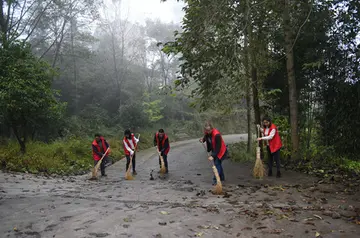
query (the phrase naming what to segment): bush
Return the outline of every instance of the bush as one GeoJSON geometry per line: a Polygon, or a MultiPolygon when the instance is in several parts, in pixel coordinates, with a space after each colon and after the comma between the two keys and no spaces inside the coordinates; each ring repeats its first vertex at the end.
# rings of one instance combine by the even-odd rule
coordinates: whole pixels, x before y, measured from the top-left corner
{"type": "MultiPolygon", "coordinates": [[[[66,140],[57,140],[51,143],[35,142],[29,142],[27,145],[27,153],[22,155],[19,151],[19,144],[15,141],[10,141],[9,143],[0,146],[0,162],[4,170],[9,171],[25,172],[37,174],[39,173],[65,175],[77,175],[84,174],[90,171],[94,164],[92,157],[92,149],[91,145],[93,138],[80,139],[78,138],[70,138],[66,140]]],[[[110,156],[115,162],[123,158],[123,151],[122,136],[108,138],[105,136],[111,147],[111,152],[110,156]]],[[[153,134],[150,137],[150,133],[145,133],[141,135],[139,149],[145,149],[152,146],[153,134]]]]}
{"type": "Polygon", "coordinates": [[[254,143],[253,148],[254,149],[253,153],[248,153],[247,150],[247,142],[239,142],[229,145],[228,147],[230,159],[235,162],[246,162],[255,161],[256,157],[255,151],[256,145],[256,143],[254,143]]]}

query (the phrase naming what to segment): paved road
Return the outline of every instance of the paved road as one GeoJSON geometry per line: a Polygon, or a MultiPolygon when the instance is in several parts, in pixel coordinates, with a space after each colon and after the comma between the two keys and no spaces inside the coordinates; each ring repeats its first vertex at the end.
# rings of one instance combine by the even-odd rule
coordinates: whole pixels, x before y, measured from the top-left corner
{"type": "MultiPolygon", "coordinates": [[[[203,147],[195,139],[183,142],[173,143],[169,158],[169,167],[170,173],[167,178],[161,180],[155,172],[155,180],[149,181],[151,169],[158,170],[158,160],[153,149],[144,151],[138,153],[137,169],[138,173],[135,180],[129,181],[124,180],[125,161],[121,161],[106,169],[109,177],[94,181],[88,181],[89,175],[83,176],[51,179],[20,174],[0,174],[0,237],[47,237],[66,238],[77,237],[82,238],[105,237],[225,237],[315,237],[317,232],[324,237],[360,237],[360,226],[355,224],[352,217],[356,216],[355,210],[360,207],[359,194],[345,195],[340,185],[332,184],[316,183],[316,179],[285,170],[283,179],[267,178],[261,181],[251,178],[251,166],[225,161],[224,166],[226,174],[226,181],[224,185],[225,196],[215,196],[210,193],[212,176],[212,171],[203,147]]],[[[247,135],[225,135],[225,142],[230,143],[245,139],[247,135]]]]}

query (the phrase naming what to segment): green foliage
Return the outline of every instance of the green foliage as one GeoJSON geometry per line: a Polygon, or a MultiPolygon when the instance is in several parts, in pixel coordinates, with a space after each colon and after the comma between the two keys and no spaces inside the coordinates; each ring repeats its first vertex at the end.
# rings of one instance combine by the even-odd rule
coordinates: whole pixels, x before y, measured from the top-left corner
{"type": "Polygon", "coordinates": [[[27,148],[27,154],[21,154],[18,152],[19,148],[14,142],[10,142],[7,146],[0,146],[1,155],[0,158],[4,169],[10,171],[14,171],[34,173],[59,174],[61,175],[76,174],[81,174],[89,171],[93,164],[91,157],[91,140],[82,140],[74,138],[65,142],[66,141],[56,141],[50,144],[46,144],[41,142],[29,142],[27,148]]]}
{"type": "Polygon", "coordinates": [[[162,119],[163,118],[162,111],[164,107],[161,106],[162,102],[160,99],[149,102],[143,102],[143,105],[145,109],[145,111],[148,116],[150,122],[156,122],[162,119]]]}
{"type": "Polygon", "coordinates": [[[12,127],[22,147],[23,152],[25,149],[25,144],[28,132],[32,130],[47,126],[61,119],[65,108],[65,103],[59,103],[55,96],[55,92],[51,89],[52,78],[55,73],[47,63],[33,56],[28,45],[23,46],[21,42],[15,42],[6,48],[0,48],[0,108],[4,122],[12,127]]]}
{"type": "MultiPolygon", "coordinates": [[[[256,154],[254,149],[253,153],[248,153],[247,150],[247,143],[245,142],[239,142],[229,145],[228,147],[230,159],[235,162],[251,162],[255,161],[256,157],[256,154]]],[[[255,144],[251,147],[253,148],[256,148],[256,143],[252,143],[255,144]]]]}
{"type": "MultiPolygon", "coordinates": [[[[90,172],[94,165],[92,154],[92,149],[91,145],[93,138],[84,137],[80,138],[73,137],[66,140],[57,140],[51,143],[35,142],[30,141],[27,146],[27,153],[25,154],[19,153],[19,147],[16,142],[12,141],[6,144],[0,145],[0,164],[3,170],[10,171],[27,172],[36,174],[38,173],[64,175],[78,175],[90,172]]],[[[122,140],[123,136],[118,133],[118,136],[108,138],[105,136],[111,147],[111,152],[110,156],[114,162],[118,161],[124,157],[122,140]]],[[[147,149],[153,146],[153,133],[149,132],[141,133],[141,136],[139,146],[139,150],[147,149]]]]}

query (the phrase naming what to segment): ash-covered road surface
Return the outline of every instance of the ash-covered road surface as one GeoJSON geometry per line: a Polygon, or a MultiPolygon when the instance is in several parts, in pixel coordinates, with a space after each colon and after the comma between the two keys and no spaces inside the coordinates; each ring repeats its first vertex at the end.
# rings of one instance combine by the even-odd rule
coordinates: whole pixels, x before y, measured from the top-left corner
{"type": "MultiPolygon", "coordinates": [[[[225,195],[217,196],[210,193],[213,174],[204,149],[197,139],[183,142],[173,143],[169,156],[169,175],[164,179],[160,179],[157,173],[159,169],[158,160],[154,149],[139,152],[137,156],[137,175],[133,181],[124,181],[125,169],[125,161],[123,160],[107,168],[108,177],[95,181],[88,181],[90,175],[52,179],[24,174],[0,174],[0,237],[54,237],[59,238],[134,237],[255,237],[360,237],[360,225],[356,224],[357,214],[360,205],[358,192],[349,190],[337,184],[331,184],[306,175],[283,170],[283,178],[279,179],[272,177],[259,181],[251,177],[251,165],[232,162],[228,160],[224,162],[226,180],[224,184],[225,195]],[[153,168],[155,180],[149,180],[153,168]]],[[[224,137],[227,144],[246,139],[246,135],[229,135],[224,137]]]]}

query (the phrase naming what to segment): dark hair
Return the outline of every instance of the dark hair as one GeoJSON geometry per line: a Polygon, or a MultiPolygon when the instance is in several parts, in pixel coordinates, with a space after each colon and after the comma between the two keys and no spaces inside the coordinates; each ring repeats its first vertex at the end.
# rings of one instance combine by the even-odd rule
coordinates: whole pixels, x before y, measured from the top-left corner
{"type": "Polygon", "coordinates": [[[124,132],[124,135],[130,135],[131,133],[130,129],[126,129],[124,132]]]}
{"type": "Polygon", "coordinates": [[[270,122],[271,124],[271,118],[266,116],[264,117],[263,117],[262,121],[266,121],[265,120],[270,122]]]}
{"type": "Polygon", "coordinates": [[[264,117],[263,117],[262,121],[268,121],[269,122],[269,126],[271,126],[272,122],[270,117],[266,116],[264,117]]]}
{"type": "Polygon", "coordinates": [[[164,130],[163,129],[159,129],[158,132],[160,133],[164,133],[164,130]]]}
{"type": "Polygon", "coordinates": [[[97,134],[96,132],[95,137],[100,137],[101,136],[98,132],[97,134]]]}

